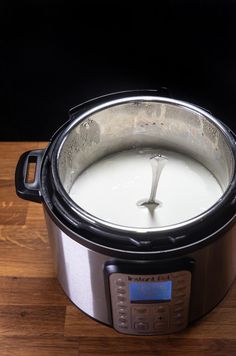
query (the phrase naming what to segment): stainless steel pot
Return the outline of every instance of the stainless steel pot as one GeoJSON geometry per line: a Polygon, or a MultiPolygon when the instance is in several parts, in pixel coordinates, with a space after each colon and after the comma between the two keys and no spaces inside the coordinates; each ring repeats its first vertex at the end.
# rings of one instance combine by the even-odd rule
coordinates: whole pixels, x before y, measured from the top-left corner
{"type": "Polygon", "coordinates": [[[46,149],[27,152],[20,157],[16,170],[16,191],[21,198],[43,203],[48,230],[54,256],[58,278],[67,295],[80,309],[92,317],[124,333],[145,335],[169,333],[183,329],[191,322],[208,312],[221,300],[229,288],[234,278],[236,270],[236,240],[234,234],[234,225],[236,201],[235,196],[236,185],[235,176],[236,151],[234,134],[222,123],[207,112],[198,107],[185,102],[157,96],[153,91],[135,91],[115,94],[95,99],[78,106],[70,111],[70,120],[57,131],[46,149]],[[83,209],[72,200],[68,193],[76,177],[89,166],[106,155],[135,147],[162,147],[183,153],[202,163],[216,177],[223,191],[221,198],[209,209],[189,220],[173,225],[155,228],[141,228],[120,226],[92,215],[83,209]],[[130,300],[131,288],[135,288],[135,283],[141,283],[144,288],[149,283],[156,288],[162,287],[169,288],[169,300],[134,303],[130,300]],[[28,163],[37,162],[34,183],[27,182],[28,163]]]}

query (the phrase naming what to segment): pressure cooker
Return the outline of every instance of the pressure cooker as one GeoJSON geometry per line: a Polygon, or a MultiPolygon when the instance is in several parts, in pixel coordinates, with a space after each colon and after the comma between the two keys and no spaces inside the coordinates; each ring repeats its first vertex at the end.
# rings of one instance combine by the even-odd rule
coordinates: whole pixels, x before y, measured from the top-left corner
{"type": "MultiPolygon", "coordinates": [[[[167,334],[181,330],[210,311],[222,300],[234,280],[236,271],[236,238],[235,234],[236,182],[235,166],[236,162],[235,135],[227,126],[207,111],[193,104],[158,95],[158,91],[130,91],[103,96],[86,102],[70,110],[69,119],[53,136],[45,149],[25,152],[20,156],[16,169],[15,181],[17,195],[22,198],[42,204],[44,212],[58,280],[68,297],[78,308],[91,317],[125,334],[146,335],[167,334]],[[125,171],[136,180],[127,185],[127,179],[121,184],[111,188],[106,187],[118,177],[119,169],[113,165],[118,154],[133,151],[148,168],[152,157],[167,156],[171,152],[178,156],[181,165],[182,157],[195,162],[217,185],[218,194],[206,207],[198,203],[197,183],[193,182],[185,196],[186,203],[175,205],[175,192],[170,191],[178,180],[178,171],[182,176],[179,188],[175,188],[176,192],[190,184],[190,178],[185,178],[192,172],[186,162],[186,174],[181,167],[167,179],[168,161],[161,174],[160,184],[166,185],[166,193],[171,201],[170,205],[165,204],[165,197],[151,209],[134,203],[130,209],[127,203],[134,190],[144,189],[147,180],[139,181],[139,175],[133,167],[125,171]],[[186,214],[173,221],[157,223],[162,213],[169,219],[172,213],[176,216],[183,207],[186,214]],[[99,178],[86,173],[103,161],[111,168],[101,168],[99,178]],[[77,199],[70,193],[77,179],[83,199],[78,195],[77,199]],[[113,196],[122,184],[126,188],[121,206],[118,200],[122,193],[113,196]],[[28,180],[29,167],[32,162],[36,166],[33,181],[28,180]],[[129,216],[131,209],[137,209],[138,218],[133,220],[129,216]],[[143,215],[153,223],[142,223],[143,215]],[[192,203],[196,205],[196,212],[190,213],[192,203]],[[94,204],[86,205],[87,200],[92,198],[94,204]],[[99,182],[107,177],[103,187],[99,182]],[[116,218],[112,215],[116,208],[116,218]],[[96,210],[91,209],[96,205],[96,210]]],[[[203,200],[213,186],[213,182],[206,187],[202,176],[203,200]]],[[[139,169],[143,172],[147,170],[149,176],[153,173],[150,168],[139,169]]],[[[130,165],[135,162],[130,155],[130,165]]],[[[197,178],[195,170],[191,179],[197,178]]]]}

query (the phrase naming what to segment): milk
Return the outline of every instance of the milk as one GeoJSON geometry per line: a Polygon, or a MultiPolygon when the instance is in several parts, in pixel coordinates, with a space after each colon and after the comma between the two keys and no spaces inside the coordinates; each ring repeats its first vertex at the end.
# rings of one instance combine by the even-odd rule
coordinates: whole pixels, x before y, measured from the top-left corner
{"type": "Polygon", "coordinates": [[[222,195],[222,190],[216,179],[208,169],[195,160],[182,154],[175,152],[166,150],[142,149],[133,149],[124,151],[108,156],[92,165],[79,175],[72,186],[69,195],[80,207],[96,217],[111,223],[135,228],[147,228],[162,227],[182,222],[197,216],[211,207],[222,195]],[[150,209],[145,206],[141,206],[138,202],[149,199],[152,182],[152,168],[150,162],[150,158],[156,154],[163,155],[168,159],[161,173],[156,193],[156,199],[162,202],[153,209],[150,209]]]}

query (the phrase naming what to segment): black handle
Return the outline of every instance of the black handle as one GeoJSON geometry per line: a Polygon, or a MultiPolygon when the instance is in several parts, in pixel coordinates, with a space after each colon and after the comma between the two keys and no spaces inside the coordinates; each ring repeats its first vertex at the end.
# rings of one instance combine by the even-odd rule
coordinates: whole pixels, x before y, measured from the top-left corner
{"type": "Polygon", "coordinates": [[[35,202],[41,202],[41,197],[39,188],[40,186],[40,177],[41,163],[44,152],[44,150],[35,150],[31,151],[28,151],[22,154],[19,159],[16,169],[15,176],[15,182],[16,192],[19,197],[23,199],[28,200],[35,202]],[[35,165],[34,180],[31,182],[28,181],[29,167],[30,163],[34,163],[35,165]]]}

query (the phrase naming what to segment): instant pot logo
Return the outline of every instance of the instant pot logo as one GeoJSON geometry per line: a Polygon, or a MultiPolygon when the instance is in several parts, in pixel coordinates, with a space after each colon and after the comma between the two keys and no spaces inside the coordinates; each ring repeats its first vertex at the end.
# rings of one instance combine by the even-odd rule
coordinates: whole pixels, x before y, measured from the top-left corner
{"type": "Polygon", "coordinates": [[[135,276],[128,276],[128,281],[143,282],[154,282],[155,280],[154,276],[147,277],[141,276],[133,277],[135,276]]]}

